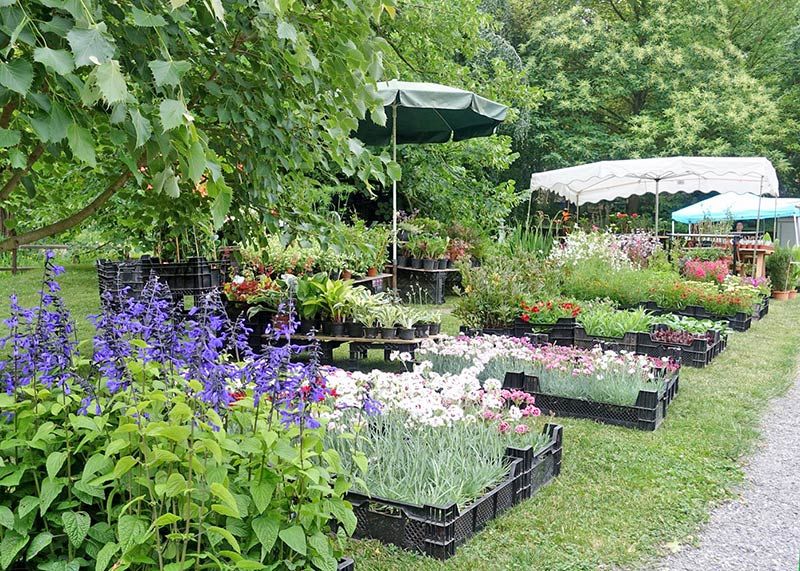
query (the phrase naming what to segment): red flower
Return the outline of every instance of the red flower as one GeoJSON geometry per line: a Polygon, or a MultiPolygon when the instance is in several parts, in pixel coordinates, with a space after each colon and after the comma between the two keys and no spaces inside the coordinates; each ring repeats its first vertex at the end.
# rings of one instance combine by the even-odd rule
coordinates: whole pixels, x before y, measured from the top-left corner
{"type": "Polygon", "coordinates": [[[535,313],[539,313],[540,311],[539,307],[535,307],[531,310],[535,313]]]}
{"type": "Polygon", "coordinates": [[[530,317],[527,313],[523,313],[521,317],[521,320],[526,323],[529,322],[530,318],[530,317]]]}
{"type": "Polygon", "coordinates": [[[234,402],[237,402],[242,399],[246,397],[247,395],[246,391],[242,390],[241,390],[230,393],[230,396],[234,402]]]}

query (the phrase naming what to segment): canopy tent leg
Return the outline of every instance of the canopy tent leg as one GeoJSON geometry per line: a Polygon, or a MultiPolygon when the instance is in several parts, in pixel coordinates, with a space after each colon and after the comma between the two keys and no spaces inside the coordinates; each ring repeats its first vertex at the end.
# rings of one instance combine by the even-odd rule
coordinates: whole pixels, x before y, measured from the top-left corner
{"type": "Polygon", "coordinates": [[[775,203],[773,217],[773,240],[777,238],[777,202],[778,198],[776,195],[775,199],[775,203]]]}
{"type": "Polygon", "coordinates": [[[763,183],[763,175],[760,180],[759,192],[758,209],[757,213],[755,239],[756,243],[753,247],[753,258],[752,277],[756,278],[757,265],[757,261],[758,249],[757,244],[760,226],[761,203],[762,199],[763,183]]]}
{"type": "Polygon", "coordinates": [[[580,203],[579,194],[576,198],[576,223],[577,225],[579,221],[580,211],[580,203]]]}
{"type": "Polygon", "coordinates": [[[795,241],[795,246],[800,246],[800,231],[798,228],[798,217],[794,215],[793,219],[794,223],[795,241]]]}
{"type": "Polygon", "coordinates": [[[659,224],[659,185],[660,179],[656,178],[655,181],[656,185],[655,194],[655,224],[654,228],[656,237],[658,236],[659,230],[658,228],[659,224]]]}
{"type": "MultiPolygon", "coordinates": [[[[397,296],[397,244],[398,240],[397,219],[398,215],[397,206],[397,181],[393,180],[392,197],[393,213],[392,224],[393,241],[392,250],[392,289],[397,296]]],[[[392,159],[396,164],[397,158],[397,103],[392,104],[392,159]]]]}

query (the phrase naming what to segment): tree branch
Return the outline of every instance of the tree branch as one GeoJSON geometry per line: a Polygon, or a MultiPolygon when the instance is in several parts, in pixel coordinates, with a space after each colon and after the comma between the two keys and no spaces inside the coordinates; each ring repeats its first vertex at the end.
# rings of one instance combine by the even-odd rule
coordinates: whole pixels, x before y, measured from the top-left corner
{"type": "Polygon", "coordinates": [[[627,20],[622,14],[619,10],[614,0],[608,0],[608,2],[616,14],[622,21],[627,22],[627,20]]]}
{"type": "Polygon", "coordinates": [[[21,169],[16,169],[12,175],[0,191],[0,202],[6,201],[24,176],[28,173],[35,162],[40,158],[44,151],[44,147],[40,142],[29,156],[25,167],[21,169]]]}
{"type": "Polygon", "coordinates": [[[16,99],[11,99],[3,108],[2,113],[0,116],[0,128],[6,129],[10,123],[11,117],[18,104],[16,99]]]}
{"type": "Polygon", "coordinates": [[[108,201],[130,178],[132,174],[129,170],[125,170],[99,195],[87,206],[66,218],[54,223],[23,234],[9,237],[0,243],[0,251],[11,251],[24,244],[32,243],[40,239],[54,235],[79,225],[105,205],[108,201]]]}

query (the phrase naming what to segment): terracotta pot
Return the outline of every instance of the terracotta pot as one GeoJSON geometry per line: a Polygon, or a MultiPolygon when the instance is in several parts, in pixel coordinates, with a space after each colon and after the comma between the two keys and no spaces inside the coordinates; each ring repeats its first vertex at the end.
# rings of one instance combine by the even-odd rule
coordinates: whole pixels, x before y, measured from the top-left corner
{"type": "Polygon", "coordinates": [[[343,270],[340,275],[340,279],[343,280],[348,280],[352,278],[352,272],[349,270],[343,270]]]}
{"type": "Polygon", "coordinates": [[[772,293],[772,298],[779,301],[785,301],[789,299],[790,292],[789,291],[785,291],[773,290],[772,293]]]}
{"type": "Polygon", "coordinates": [[[797,298],[797,294],[798,294],[797,290],[790,290],[789,293],[788,298],[789,300],[793,300],[797,298]]]}
{"type": "Polygon", "coordinates": [[[367,277],[374,277],[378,275],[378,272],[376,267],[369,267],[367,271],[367,277]]]}

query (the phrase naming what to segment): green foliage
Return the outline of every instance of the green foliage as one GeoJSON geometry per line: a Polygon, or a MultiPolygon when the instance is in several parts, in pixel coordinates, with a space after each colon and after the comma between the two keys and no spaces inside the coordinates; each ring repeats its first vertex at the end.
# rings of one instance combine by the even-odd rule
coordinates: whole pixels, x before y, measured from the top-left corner
{"type": "MultiPolygon", "coordinates": [[[[0,152],[0,166],[21,169],[35,187],[51,184],[54,172],[77,171],[57,193],[72,194],[82,221],[93,198],[101,196],[100,207],[128,181],[129,188],[151,188],[169,208],[175,199],[196,193],[202,197],[202,216],[221,226],[231,206],[239,212],[238,222],[253,223],[277,232],[278,220],[310,215],[310,204],[302,199],[311,176],[344,174],[368,184],[373,178],[382,184],[392,181],[386,172],[394,168],[388,157],[371,155],[348,138],[358,118],[374,105],[372,82],[381,74],[382,45],[372,30],[386,10],[385,3],[370,0],[353,7],[329,2],[313,6],[327,15],[323,21],[308,11],[306,3],[283,3],[261,7],[233,0],[215,0],[211,3],[155,2],[123,6],[104,0],[53,5],[49,0],[25,3],[12,3],[3,9],[4,30],[7,60],[0,67],[0,103],[3,107],[4,150],[0,152]],[[81,186],[79,172],[89,166],[100,189],[110,189],[108,195],[81,186]],[[32,171],[24,168],[27,161],[37,165],[32,171]]],[[[21,232],[36,229],[35,219],[21,218],[21,232]]],[[[57,232],[78,222],[64,216],[57,232]]]]}
{"type": "Polygon", "coordinates": [[[774,288],[784,291],[789,289],[790,272],[792,257],[792,252],[789,248],[776,247],[774,253],[766,258],[766,268],[767,274],[771,281],[774,288]]]}
{"type": "Polygon", "coordinates": [[[653,315],[642,309],[624,310],[617,310],[612,303],[604,302],[595,302],[582,305],[578,318],[578,322],[585,330],[588,335],[619,338],[630,332],[647,332],[654,321],[653,315]]]}

